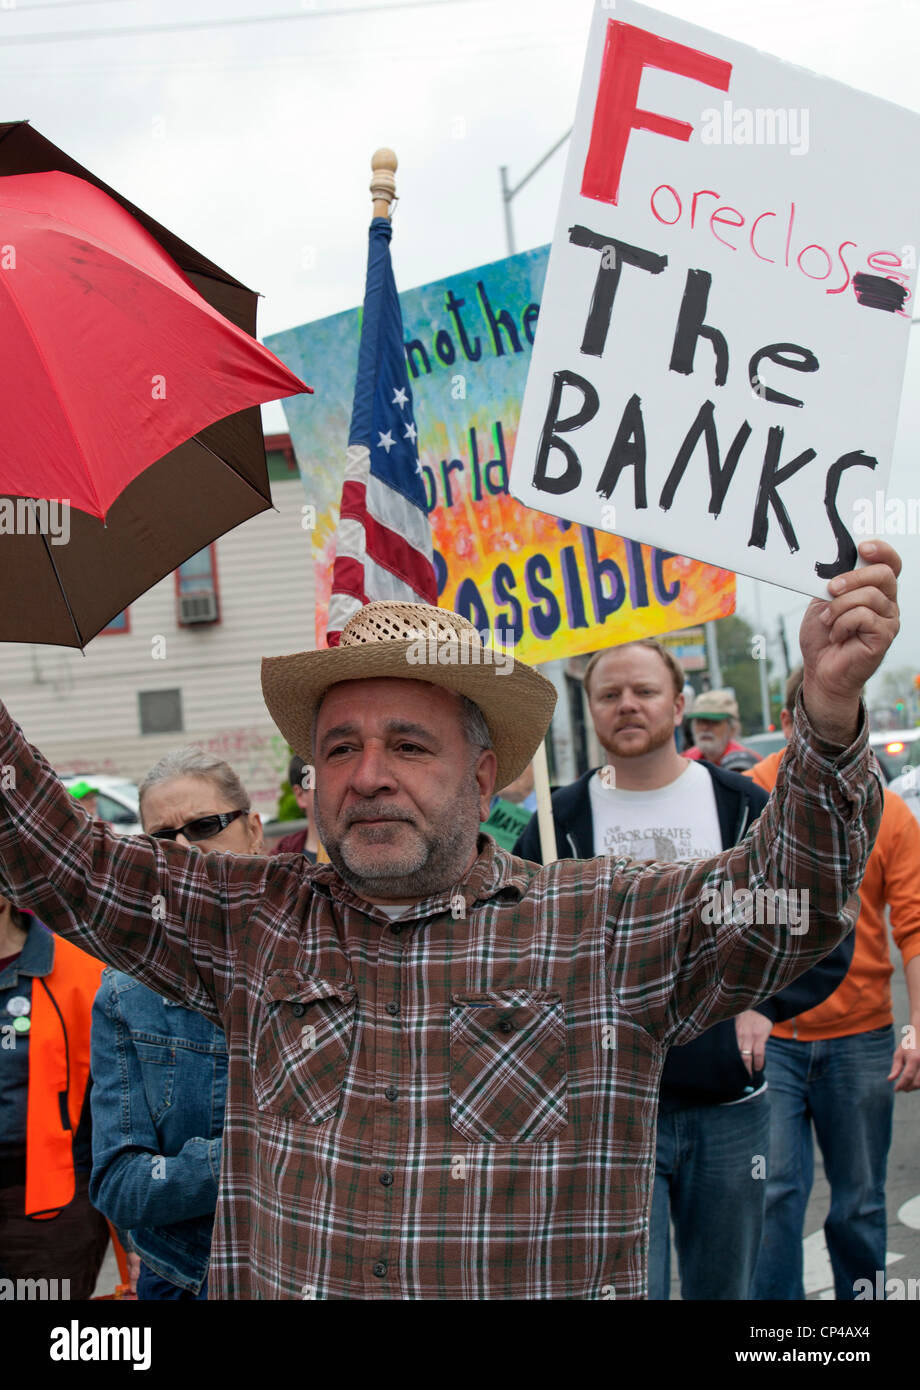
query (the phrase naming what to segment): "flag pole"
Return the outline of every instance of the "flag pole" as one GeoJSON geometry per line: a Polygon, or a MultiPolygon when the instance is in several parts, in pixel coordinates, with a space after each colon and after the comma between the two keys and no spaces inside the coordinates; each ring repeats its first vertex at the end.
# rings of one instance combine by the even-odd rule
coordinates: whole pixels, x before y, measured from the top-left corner
{"type": "Polygon", "coordinates": [[[545,740],[541,740],[533,759],[534,781],[534,789],[537,801],[537,811],[542,861],[544,865],[554,862],[558,858],[555,830],[552,814],[547,755],[545,740]]]}
{"type": "MultiPolygon", "coordinates": [[[[551,808],[549,776],[545,742],[541,741],[533,760],[535,793],[537,798],[541,853],[544,864],[554,862],[558,856],[551,808]]],[[[395,173],[399,163],[393,150],[384,147],[376,150],[371,159],[372,175],[370,190],[373,196],[373,216],[391,218],[392,205],[396,202],[395,173]]]]}
{"type": "MultiPolygon", "coordinates": [[[[397,157],[393,151],[385,146],[375,151],[371,158],[372,179],[369,188],[373,197],[372,216],[390,218],[391,209],[396,200],[395,183],[395,172],[398,166],[397,157]]],[[[318,848],[317,863],[328,863],[329,857],[324,846],[320,843],[318,848]]]]}

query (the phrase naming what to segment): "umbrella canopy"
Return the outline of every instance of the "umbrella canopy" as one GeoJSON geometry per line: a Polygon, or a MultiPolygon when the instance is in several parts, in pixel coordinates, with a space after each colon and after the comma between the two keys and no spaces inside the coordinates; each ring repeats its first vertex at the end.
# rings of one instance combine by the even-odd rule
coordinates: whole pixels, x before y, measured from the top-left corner
{"type": "Polygon", "coordinates": [[[257,296],[100,182],[22,121],[0,127],[0,495],[0,640],[82,646],[132,600],[218,536],[271,504],[258,402],[309,389],[254,339],[257,296]],[[25,503],[24,497],[69,501],[65,525],[49,502],[25,503]]]}

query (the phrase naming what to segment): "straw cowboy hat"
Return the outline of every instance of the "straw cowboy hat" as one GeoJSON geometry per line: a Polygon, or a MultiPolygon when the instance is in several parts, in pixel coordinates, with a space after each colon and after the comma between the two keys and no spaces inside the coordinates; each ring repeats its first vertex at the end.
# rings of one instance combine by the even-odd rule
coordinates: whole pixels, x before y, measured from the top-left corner
{"type": "Polygon", "coordinates": [[[325,692],[339,682],[383,677],[430,682],[468,697],[479,707],[487,723],[498,762],[496,786],[502,787],[515,780],[531,760],[550,723],[557,696],[553,685],[529,666],[483,644],[476,629],[467,620],[450,611],[423,604],[382,601],[366,604],[344,625],[338,647],[262,659],[262,691],[270,715],[294,751],[308,763],[313,763],[311,740],[314,716],[325,692]]]}

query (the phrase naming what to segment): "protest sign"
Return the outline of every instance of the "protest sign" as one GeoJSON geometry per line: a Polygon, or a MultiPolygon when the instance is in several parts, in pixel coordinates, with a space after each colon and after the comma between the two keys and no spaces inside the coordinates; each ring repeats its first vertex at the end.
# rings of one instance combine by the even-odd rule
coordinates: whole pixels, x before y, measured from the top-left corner
{"type": "Polygon", "coordinates": [[[495,839],[501,847],[510,851],[531,820],[533,813],[521,806],[499,797],[494,800],[488,820],[482,823],[481,828],[495,839]]]}
{"type": "Polygon", "coordinates": [[[511,475],[511,493],[528,505],[820,597],[831,577],[854,566],[865,499],[884,486],[889,471],[913,301],[920,199],[917,181],[898,172],[900,153],[917,147],[920,117],[665,15],[619,0],[595,10],[511,475]]]}
{"type": "Polygon", "coordinates": [[[706,669],[708,665],[705,642],[705,632],[703,628],[698,627],[671,633],[662,636],[661,641],[681,664],[684,672],[699,671],[706,669]]]}
{"type": "MultiPolygon", "coordinates": [[[[482,266],[400,294],[414,418],[432,528],[440,604],[467,617],[478,629],[514,635],[516,656],[537,663],[731,614],[734,608],[734,574],[527,509],[508,494],[508,474],[547,260],[545,247],[482,266]]],[[[316,645],[325,646],[326,615],[359,340],[357,309],[271,336],[266,342],[286,363],[309,362],[314,393],[306,410],[298,396],[283,404],[305,489],[304,526],[313,530],[316,573],[316,645]]]]}

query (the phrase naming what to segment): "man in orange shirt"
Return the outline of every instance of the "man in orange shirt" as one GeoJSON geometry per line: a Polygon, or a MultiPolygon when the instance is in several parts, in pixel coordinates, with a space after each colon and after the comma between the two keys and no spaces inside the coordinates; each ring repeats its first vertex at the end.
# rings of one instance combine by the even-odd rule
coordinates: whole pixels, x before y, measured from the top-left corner
{"type": "Polygon", "coordinates": [[[6,1297],[91,1298],[109,1241],[109,1230],[103,1215],[92,1206],[88,1193],[91,1164],[90,1061],[91,1008],[104,964],[52,932],[31,912],[17,910],[6,897],[0,897],[0,1280],[6,1297]],[[27,1284],[37,1281],[46,1283],[46,1292],[28,1292],[27,1284]]]}
{"type": "MultiPolygon", "coordinates": [[[[880,829],[863,878],[852,965],[845,979],[823,1004],[776,1026],[765,1047],[771,1134],[763,1239],[751,1289],[752,1299],[804,1299],[802,1239],[805,1213],[813,1178],[812,1123],[821,1149],[832,1199],[824,1227],[838,1301],[884,1297],[886,1236],[885,1179],[891,1136],[894,1090],[920,1090],[920,1050],[916,1047],[920,1020],[920,826],[900,797],[886,790],[880,829]],[[895,1038],[890,987],[891,966],[885,917],[886,902],[889,906],[892,931],[903,958],[909,998],[910,1021],[895,1038]]],[[[769,791],[774,787],[784,749],[766,758],[745,774],[769,791]]],[[[787,740],[792,730],[792,713],[803,675],[801,667],[788,678],[781,724],[787,740]]]]}

